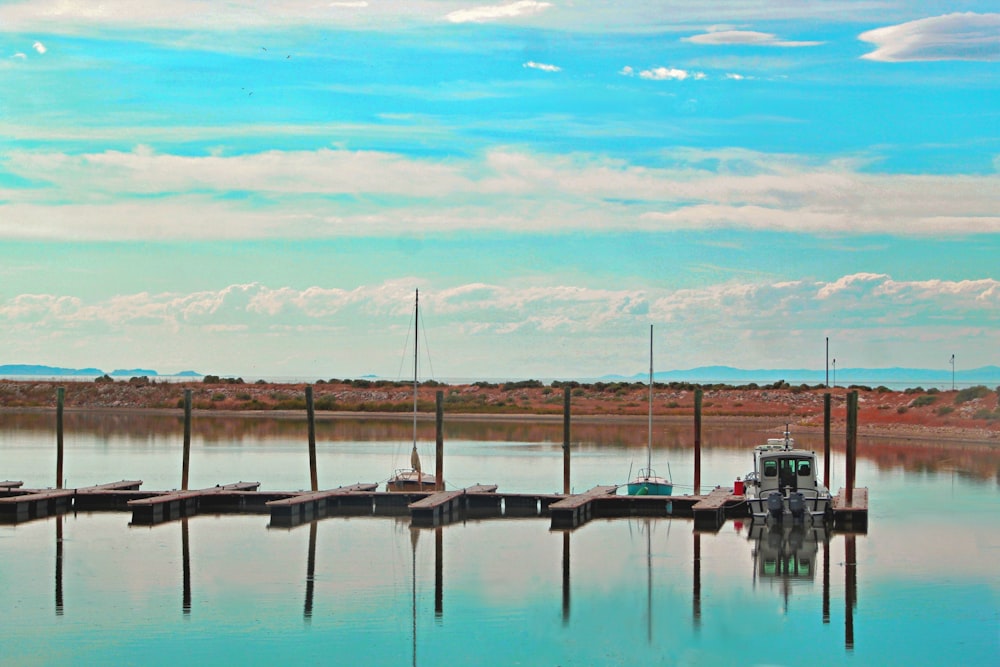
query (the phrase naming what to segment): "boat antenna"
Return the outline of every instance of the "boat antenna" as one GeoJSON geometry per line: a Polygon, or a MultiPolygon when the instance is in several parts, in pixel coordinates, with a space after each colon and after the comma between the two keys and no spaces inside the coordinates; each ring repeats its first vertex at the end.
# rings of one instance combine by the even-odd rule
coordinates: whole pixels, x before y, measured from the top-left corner
{"type": "Polygon", "coordinates": [[[790,424],[786,423],[784,434],[785,444],[785,449],[790,449],[790,436],[789,425],[790,424]]]}

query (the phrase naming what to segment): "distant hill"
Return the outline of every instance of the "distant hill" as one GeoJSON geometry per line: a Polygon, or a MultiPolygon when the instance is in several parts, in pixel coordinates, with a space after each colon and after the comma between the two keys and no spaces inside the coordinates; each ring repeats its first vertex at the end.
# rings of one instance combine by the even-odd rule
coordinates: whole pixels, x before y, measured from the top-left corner
{"type": "MultiPolygon", "coordinates": [[[[116,377],[157,377],[161,375],[155,370],[149,369],[117,369],[109,373],[97,368],[84,368],[80,369],[26,364],[9,364],[0,366],[0,377],[25,376],[54,377],[66,376],[71,377],[99,377],[107,374],[116,377]]],[[[191,370],[185,370],[176,375],[186,377],[202,377],[201,373],[191,370]]]]}
{"type": "MultiPolygon", "coordinates": [[[[742,369],[725,366],[706,366],[683,370],[654,372],[654,379],[658,382],[688,382],[704,384],[720,383],[733,384],[768,384],[783,380],[791,384],[825,384],[827,379],[825,369],[742,369]]],[[[880,385],[941,385],[950,384],[952,380],[951,369],[894,368],[831,368],[830,382],[841,386],[856,384],[875,386],[880,385]]],[[[985,384],[991,386],[1000,384],[1000,367],[991,365],[973,369],[955,369],[955,383],[964,386],[971,384],[985,384]]],[[[645,381],[649,374],[638,373],[631,376],[606,376],[602,379],[645,381]]]]}
{"type": "Polygon", "coordinates": [[[99,376],[105,373],[99,369],[95,368],[73,369],[40,365],[10,364],[6,365],[0,365],[0,375],[5,376],[99,376]]]}

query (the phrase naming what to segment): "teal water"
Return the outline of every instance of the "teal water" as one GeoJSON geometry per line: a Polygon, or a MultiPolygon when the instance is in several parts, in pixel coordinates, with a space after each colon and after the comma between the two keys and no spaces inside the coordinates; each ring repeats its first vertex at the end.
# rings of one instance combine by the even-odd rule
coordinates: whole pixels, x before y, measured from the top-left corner
{"type": "MultiPolygon", "coordinates": [[[[728,521],[718,533],[696,533],[685,519],[623,519],[591,522],[570,533],[550,531],[547,518],[467,521],[436,529],[412,530],[406,520],[374,517],[330,518],[288,530],[269,528],[267,516],[202,516],[152,527],[130,527],[128,513],[77,514],[0,527],[0,584],[6,611],[0,663],[17,665],[338,664],[395,665],[618,665],[639,663],[673,665],[994,665],[1000,652],[1000,499],[997,453],[985,447],[889,445],[891,458],[862,458],[857,481],[871,490],[871,525],[867,535],[756,534],[747,522],[728,521]]],[[[148,425],[114,423],[101,430],[67,432],[66,471],[72,486],[141,477],[149,488],[174,486],[180,451],[175,436],[151,436],[148,425]]],[[[191,466],[204,485],[252,478],[268,489],[308,486],[302,441],[277,426],[272,431],[196,437],[191,466]]],[[[487,441],[472,433],[448,443],[447,469],[459,478],[537,490],[561,485],[561,446],[547,438],[502,440],[493,431],[487,441]]],[[[395,454],[394,433],[363,441],[356,432],[322,438],[320,464],[326,486],[378,478],[395,454]]],[[[52,469],[52,435],[43,425],[7,420],[0,429],[0,478],[22,478],[28,486],[43,486],[52,469]]],[[[573,482],[582,486],[625,480],[628,460],[643,458],[643,437],[617,434],[578,443],[573,482]]],[[[705,477],[722,483],[745,469],[748,450],[761,434],[720,431],[704,457],[705,477]]],[[[690,452],[681,438],[653,455],[670,460],[676,482],[690,470],[690,452]]]]}

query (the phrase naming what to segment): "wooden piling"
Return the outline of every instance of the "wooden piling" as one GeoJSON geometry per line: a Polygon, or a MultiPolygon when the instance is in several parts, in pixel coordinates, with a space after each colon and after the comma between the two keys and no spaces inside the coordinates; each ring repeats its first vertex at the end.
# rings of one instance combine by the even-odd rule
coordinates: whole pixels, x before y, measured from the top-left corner
{"type": "Polygon", "coordinates": [[[443,616],[443,527],[439,525],[435,529],[435,618],[440,620],[443,616]]]}
{"type": "Polygon", "coordinates": [[[702,408],[703,390],[699,388],[695,390],[694,399],[694,489],[693,491],[694,495],[700,495],[701,469],[701,443],[702,421],[702,408]]]}
{"type": "Polygon", "coordinates": [[[63,432],[63,421],[65,390],[64,386],[57,388],[56,431],[57,458],[56,461],[56,489],[63,489],[64,452],[63,432]]]}
{"type": "Polygon", "coordinates": [[[305,387],[305,394],[308,428],[308,438],[311,491],[319,491],[317,461],[315,423],[315,416],[313,396],[313,387],[310,385],[305,387]]]}
{"type": "Polygon", "coordinates": [[[436,485],[435,490],[439,492],[445,490],[443,466],[444,451],[443,428],[443,391],[436,391],[436,410],[435,414],[436,430],[435,472],[436,485]]]}
{"type": "Polygon", "coordinates": [[[846,498],[849,505],[853,502],[853,494],[855,483],[857,440],[858,414],[858,391],[851,391],[847,397],[847,423],[846,446],[846,498]]]}
{"type": "Polygon", "coordinates": [[[190,541],[188,519],[185,517],[181,519],[182,564],[182,612],[185,616],[190,615],[192,602],[191,587],[190,541]]]}
{"type": "Polygon", "coordinates": [[[184,396],[184,433],[182,463],[182,475],[181,490],[188,491],[189,477],[190,449],[191,445],[191,429],[192,391],[189,389],[185,389],[184,396]]]}
{"type": "Polygon", "coordinates": [[[831,418],[832,414],[831,405],[831,394],[828,392],[824,394],[824,426],[823,430],[824,438],[824,485],[830,488],[831,482],[831,477],[830,473],[831,467],[831,418]]]}
{"type": "Polygon", "coordinates": [[[564,428],[563,445],[563,494],[568,495],[570,494],[570,412],[570,401],[571,391],[569,386],[564,387],[564,415],[563,424],[564,428]]]}

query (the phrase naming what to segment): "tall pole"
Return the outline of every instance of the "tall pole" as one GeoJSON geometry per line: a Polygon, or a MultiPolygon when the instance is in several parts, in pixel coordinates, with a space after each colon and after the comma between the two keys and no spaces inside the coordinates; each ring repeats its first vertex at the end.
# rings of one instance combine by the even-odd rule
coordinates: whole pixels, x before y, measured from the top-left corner
{"type": "Polygon", "coordinates": [[[829,337],[826,337],[826,387],[829,388],[830,384],[830,377],[829,366],[830,366],[829,359],[830,361],[829,352],[829,337]]]}
{"type": "Polygon", "coordinates": [[[846,462],[846,497],[848,506],[852,506],[853,500],[853,492],[855,480],[857,442],[858,412],[858,391],[853,391],[848,394],[847,413],[846,462]]]}
{"type": "Polygon", "coordinates": [[[184,434],[182,464],[182,477],[181,490],[188,490],[191,440],[191,421],[192,391],[187,388],[184,393],[184,434]]]}
{"type": "Polygon", "coordinates": [[[563,445],[563,495],[570,495],[570,392],[570,386],[564,387],[564,413],[563,424],[564,428],[563,445]]]}
{"type": "Polygon", "coordinates": [[[952,353],[950,362],[952,369],[952,390],[955,391],[955,355],[952,353]]]}
{"type": "Polygon", "coordinates": [[[315,415],[313,395],[313,387],[309,384],[305,389],[306,409],[307,413],[308,431],[309,464],[310,468],[311,491],[319,491],[318,478],[315,423],[315,415]]]}
{"type": "Polygon", "coordinates": [[[443,464],[444,452],[443,425],[443,391],[439,390],[436,393],[436,438],[435,467],[436,491],[443,491],[445,487],[444,482],[443,464]]]}
{"type": "Polygon", "coordinates": [[[694,495],[700,495],[701,471],[701,448],[702,414],[702,406],[703,390],[699,388],[695,390],[694,399],[694,495]]]}
{"type": "Polygon", "coordinates": [[[833,386],[836,387],[836,358],[834,358],[832,364],[833,362],[833,386]]]}
{"type": "Polygon", "coordinates": [[[63,489],[64,444],[63,441],[63,418],[65,394],[65,388],[60,386],[57,391],[56,430],[57,449],[56,472],[56,489],[63,489]]]}
{"type": "Polygon", "coordinates": [[[824,484],[829,489],[831,482],[830,476],[831,462],[831,418],[832,414],[831,403],[831,393],[824,393],[824,425],[823,429],[824,439],[824,484]]]}

